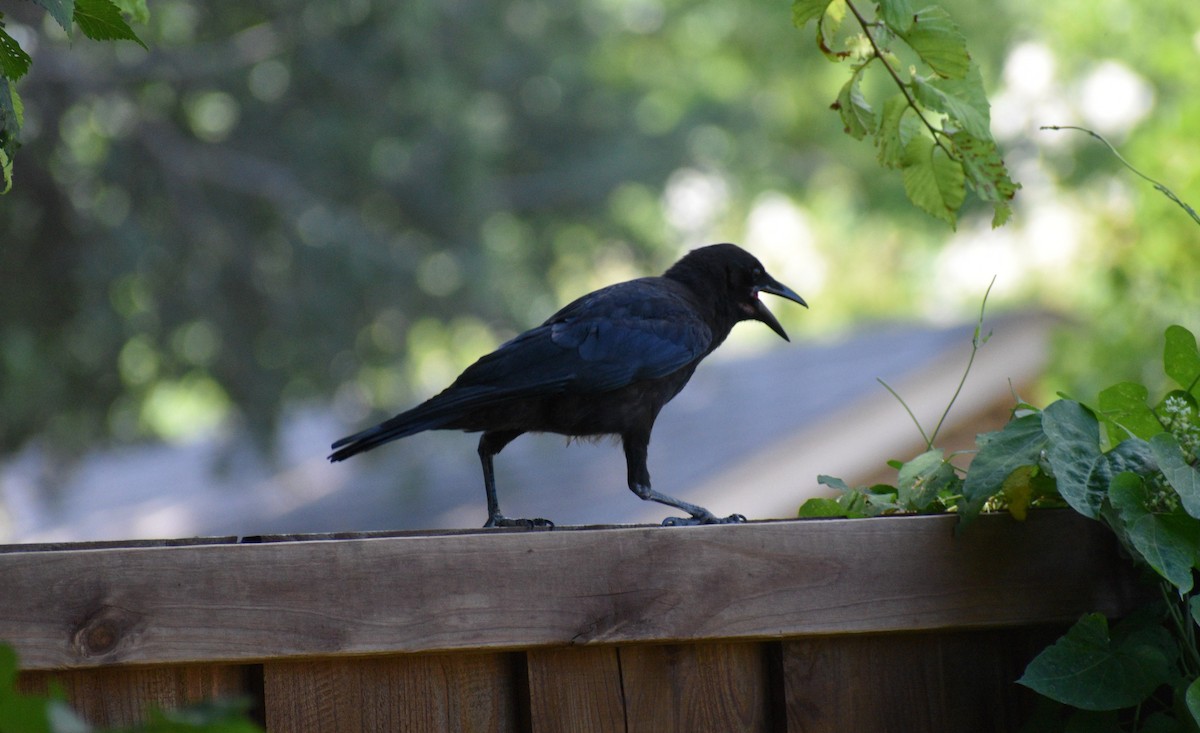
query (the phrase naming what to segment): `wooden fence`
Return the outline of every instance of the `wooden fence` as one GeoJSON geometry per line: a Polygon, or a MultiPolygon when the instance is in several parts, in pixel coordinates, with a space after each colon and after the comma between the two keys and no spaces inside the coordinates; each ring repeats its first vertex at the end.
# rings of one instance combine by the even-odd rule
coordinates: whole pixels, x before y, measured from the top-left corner
{"type": "Polygon", "coordinates": [[[19,687],[38,692],[55,680],[88,721],[108,726],[139,720],[148,706],[171,707],[216,696],[249,695],[268,731],[536,731],[687,731],[1009,731],[1028,713],[1032,694],[1013,684],[1027,661],[1085,611],[1121,615],[1141,592],[1111,538],[1099,525],[1067,512],[1036,512],[1023,524],[1002,516],[984,517],[958,538],[950,516],[772,522],[689,528],[636,527],[370,535],[0,548],[0,639],[16,646],[22,665],[19,687]]]}

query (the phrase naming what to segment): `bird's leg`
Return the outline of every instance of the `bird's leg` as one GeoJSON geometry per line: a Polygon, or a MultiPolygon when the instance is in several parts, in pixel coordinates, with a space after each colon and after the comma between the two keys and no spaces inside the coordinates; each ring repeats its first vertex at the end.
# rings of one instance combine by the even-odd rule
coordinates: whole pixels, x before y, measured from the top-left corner
{"type": "Polygon", "coordinates": [[[704,508],[655,491],[651,487],[647,463],[649,435],[625,434],[622,438],[627,463],[628,483],[630,490],[643,500],[653,501],[676,508],[688,513],[691,517],[668,517],[661,522],[665,526],[674,526],[734,523],[747,521],[743,515],[736,514],[721,518],[704,508]]]}
{"type": "Polygon", "coordinates": [[[493,457],[497,454],[510,442],[520,435],[520,431],[491,431],[483,433],[479,441],[478,452],[481,459],[489,517],[484,527],[524,526],[529,528],[538,527],[553,528],[553,522],[543,518],[527,519],[511,519],[504,516],[500,512],[495,484],[493,457]]]}

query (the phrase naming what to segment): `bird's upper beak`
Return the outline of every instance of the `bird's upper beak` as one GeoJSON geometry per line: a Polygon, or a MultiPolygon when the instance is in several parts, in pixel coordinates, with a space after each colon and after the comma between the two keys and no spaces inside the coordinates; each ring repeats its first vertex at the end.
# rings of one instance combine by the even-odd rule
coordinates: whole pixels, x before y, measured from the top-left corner
{"type": "Polygon", "coordinates": [[[754,287],[754,318],[764,323],[786,341],[791,341],[782,326],[761,300],[757,297],[757,293],[764,292],[786,298],[807,308],[807,304],[802,297],[786,286],[767,275],[763,275],[763,280],[754,287]]]}

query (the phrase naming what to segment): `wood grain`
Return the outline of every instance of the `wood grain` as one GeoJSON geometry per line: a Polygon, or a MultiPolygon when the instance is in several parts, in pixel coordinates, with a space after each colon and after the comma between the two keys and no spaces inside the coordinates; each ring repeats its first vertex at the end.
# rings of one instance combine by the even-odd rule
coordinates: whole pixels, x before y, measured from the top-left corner
{"type": "Polygon", "coordinates": [[[1035,512],[1025,524],[1000,516],[982,518],[957,539],[954,516],[760,523],[682,528],[657,527],[517,533],[510,532],[253,544],[117,548],[0,553],[0,638],[14,644],[26,669],[157,663],[246,661],[300,657],[463,650],[483,651],[577,645],[779,638],[804,635],[997,626],[1068,621],[1095,610],[1117,615],[1135,594],[1129,573],[1104,528],[1069,512],[1035,512]]]}
{"type": "Polygon", "coordinates": [[[520,730],[516,654],[434,654],[430,655],[303,661],[271,662],[264,665],[264,703],[267,728],[272,733],[359,733],[371,731],[403,731],[413,733],[438,733],[449,731],[468,733],[511,733],[520,730]]]}
{"type": "Polygon", "coordinates": [[[251,666],[198,664],[187,666],[128,667],[109,669],[86,669],[51,672],[23,672],[18,676],[17,690],[26,694],[44,694],[54,685],[63,691],[69,704],[89,723],[96,726],[129,726],[145,721],[151,710],[171,710],[190,704],[222,698],[243,698],[254,702],[262,696],[256,672],[251,666]]]}
{"type": "Polygon", "coordinates": [[[926,731],[961,731],[1006,733],[1020,728],[1029,714],[1034,694],[1014,684],[1028,662],[1065,630],[1059,626],[1036,629],[999,629],[978,631],[812,638],[782,643],[787,733],[841,733],[845,731],[871,731],[875,733],[922,733],[926,731]]]}
{"type": "Polygon", "coordinates": [[[772,698],[765,645],[752,643],[691,645],[637,646],[621,648],[622,675],[627,705],[628,733],[765,733],[772,730],[772,698]]]}
{"type": "Polygon", "coordinates": [[[528,693],[532,733],[595,733],[626,730],[625,697],[618,649],[614,647],[577,647],[534,650],[527,654],[528,693]]]}

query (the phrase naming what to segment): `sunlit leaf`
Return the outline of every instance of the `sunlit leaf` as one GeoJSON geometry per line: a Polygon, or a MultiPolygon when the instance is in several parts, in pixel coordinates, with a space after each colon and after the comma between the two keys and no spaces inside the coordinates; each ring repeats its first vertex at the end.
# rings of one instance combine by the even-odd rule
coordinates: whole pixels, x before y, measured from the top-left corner
{"type": "Polygon", "coordinates": [[[903,34],[910,29],[914,21],[914,14],[910,0],[881,0],[879,4],[880,14],[885,23],[898,34],[903,34]]]}
{"type": "Polygon", "coordinates": [[[903,179],[906,193],[911,201],[924,211],[955,226],[957,222],[957,212],[965,198],[964,176],[962,166],[952,159],[927,136],[919,135],[913,138],[905,148],[903,179]]]}
{"type": "Polygon", "coordinates": [[[1148,390],[1143,385],[1132,382],[1121,382],[1100,392],[1098,402],[1101,417],[1105,422],[1110,441],[1115,443],[1131,435],[1147,440],[1164,430],[1148,404],[1148,390]]]}
{"type": "Polygon", "coordinates": [[[846,512],[836,499],[825,497],[814,497],[809,499],[800,507],[797,515],[801,518],[817,518],[846,517],[846,512]]]}
{"type": "Polygon", "coordinates": [[[972,62],[966,47],[966,41],[946,10],[939,6],[932,6],[917,12],[916,18],[905,32],[899,33],[905,41],[939,76],[951,78],[960,78],[966,74],[972,62]]]}
{"type": "Polygon", "coordinates": [[[121,12],[132,18],[135,22],[143,24],[148,23],[150,14],[147,4],[147,0],[113,0],[121,12]]]}
{"type": "Polygon", "coordinates": [[[990,112],[988,103],[982,91],[982,83],[976,70],[971,77],[959,80],[937,79],[930,80],[919,76],[914,77],[913,84],[915,96],[919,102],[929,108],[949,115],[957,125],[975,138],[981,140],[990,140],[990,112]]]}
{"type": "Polygon", "coordinates": [[[860,83],[864,66],[857,69],[848,81],[844,84],[839,93],[834,108],[838,111],[843,123],[845,132],[856,139],[860,140],[875,129],[876,122],[873,110],[861,92],[860,83]]]}
{"type": "Polygon", "coordinates": [[[794,25],[798,28],[802,28],[810,21],[821,17],[832,0],[794,0],[792,4],[792,18],[794,25]]]}
{"type": "Polygon", "coordinates": [[[1172,325],[1166,329],[1164,351],[1164,372],[1183,388],[1195,394],[1200,391],[1200,355],[1195,337],[1188,329],[1178,325],[1172,325]]]}
{"type": "Polygon", "coordinates": [[[1099,613],[1085,616],[1054,644],[1041,652],[1028,666],[1018,682],[1045,696],[1062,703],[1086,710],[1114,710],[1138,704],[1166,681],[1170,672],[1170,661],[1165,654],[1159,637],[1166,631],[1156,627],[1145,627],[1135,630],[1117,643],[1110,639],[1107,620],[1099,613]]]}
{"type": "Polygon", "coordinates": [[[1042,425],[1049,442],[1047,456],[1057,480],[1059,492],[1071,507],[1085,516],[1096,518],[1111,478],[1111,469],[1099,446],[1099,425],[1094,415],[1078,403],[1070,400],[1058,400],[1047,407],[1042,414],[1042,425]]]}

